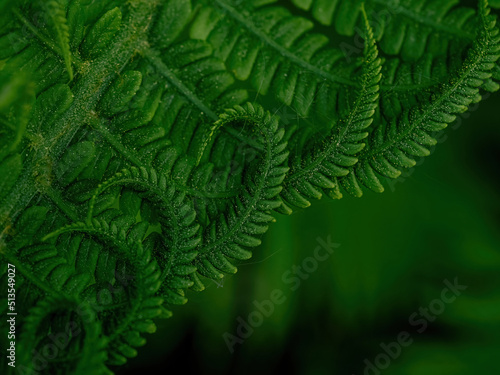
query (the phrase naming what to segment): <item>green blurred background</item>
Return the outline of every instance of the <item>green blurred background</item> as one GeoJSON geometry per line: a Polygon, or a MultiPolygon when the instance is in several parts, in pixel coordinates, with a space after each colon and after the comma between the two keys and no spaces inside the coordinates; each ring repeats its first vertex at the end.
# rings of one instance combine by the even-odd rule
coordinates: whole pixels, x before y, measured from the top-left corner
{"type": "MultiPolygon", "coordinates": [[[[139,350],[139,356],[124,366],[116,369],[118,375],[146,372],[197,374],[250,374],[363,375],[449,375],[500,374],[498,355],[500,351],[500,179],[500,92],[488,98],[445,131],[432,155],[395,182],[387,182],[384,194],[367,193],[359,199],[346,196],[337,202],[326,198],[289,217],[279,216],[251,260],[239,266],[237,275],[225,277],[221,286],[211,282],[203,293],[190,293],[188,304],[175,309],[173,318],[158,322],[158,332],[148,337],[148,344],[139,350]],[[231,353],[223,337],[225,333],[237,335],[238,317],[246,321],[255,308],[253,301],[267,301],[275,288],[284,292],[286,302],[274,306],[274,311],[231,353]],[[281,277],[314,253],[318,237],[341,245],[294,291],[281,277]],[[445,280],[455,280],[468,287],[454,302],[448,303],[422,333],[417,332],[422,325],[410,324],[410,317],[441,297],[445,280]],[[381,345],[396,341],[400,332],[408,332],[413,342],[387,363],[380,359],[381,345]],[[367,369],[367,361],[375,366],[367,369]]],[[[475,0],[462,2],[474,6],[475,0]]]]}
{"type": "MultiPolygon", "coordinates": [[[[500,155],[500,93],[493,95],[447,130],[434,152],[399,182],[388,184],[384,194],[368,193],[360,199],[346,197],[338,201],[324,199],[289,217],[280,216],[266,236],[251,261],[240,265],[238,274],[224,278],[223,285],[210,284],[205,292],[189,294],[189,304],[176,308],[173,318],[159,322],[159,332],[149,337],[147,345],[139,351],[139,356],[118,370],[118,374],[135,374],[141,371],[172,372],[180,367],[183,373],[204,374],[272,374],[283,371],[289,374],[364,374],[367,359],[372,364],[383,350],[379,344],[395,341],[401,331],[409,332],[413,342],[380,373],[387,374],[424,375],[499,374],[498,355],[500,351],[500,212],[498,164],[500,155]],[[255,308],[253,301],[267,300],[274,289],[282,289],[287,299],[241,344],[237,344],[231,354],[222,335],[226,332],[236,335],[239,316],[245,320],[255,308]],[[318,237],[325,239],[341,244],[329,259],[321,263],[294,292],[282,279],[283,274],[313,254],[318,237]],[[440,297],[446,279],[455,280],[469,287],[443,310],[422,334],[417,331],[422,325],[409,324],[410,316],[440,297]]],[[[373,368],[365,374],[378,374],[373,368]]]]}

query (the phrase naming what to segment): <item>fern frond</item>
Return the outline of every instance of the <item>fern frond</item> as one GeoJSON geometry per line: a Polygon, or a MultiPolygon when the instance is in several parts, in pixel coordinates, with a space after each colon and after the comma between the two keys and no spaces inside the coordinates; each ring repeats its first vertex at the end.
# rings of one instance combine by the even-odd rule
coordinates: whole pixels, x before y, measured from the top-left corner
{"type": "Polygon", "coordinates": [[[359,79],[359,87],[356,99],[349,110],[333,128],[329,137],[324,141],[310,145],[303,155],[295,156],[290,162],[291,170],[284,181],[284,188],[281,194],[283,205],[279,208],[280,212],[288,214],[292,213],[292,207],[300,207],[304,208],[310,205],[309,199],[313,198],[320,199],[324,192],[333,197],[338,198],[342,197],[337,178],[349,174],[349,168],[356,164],[357,160],[354,156],[360,152],[366,145],[362,142],[368,135],[366,129],[373,121],[373,116],[377,108],[379,95],[379,85],[381,78],[381,62],[370,25],[366,14],[364,14],[365,20],[364,27],[365,43],[363,72],[359,79]]]}
{"type": "Polygon", "coordinates": [[[161,293],[168,304],[183,304],[187,301],[184,297],[183,289],[191,287],[193,283],[184,270],[197,255],[196,248],[200,241],[199,226],[195,221],[196,215],[192,203],[186,199],[186,193],[178,191],[165,175],[159,174],[153,169],[138,168],[132,168],[128,170],[124,170],[105,182],[99,185],[90,202],[87,219],[88,223],[92,222],[93,209],[96,197],[103,192],[114,185],[125,186],[141,192],[141,196],[159,204],[161,208],[157,211],[163,234],[161,248],[164,252],[159,249],[154,251],[155,256],[157,257],[162,269],[161,280],[165,282],[161,293]]]}
{"type": "Polygon", "coordinates": [[[396,178],[401,174],[402,168],[409,168],[416,164],[414,158],[426,156],[430,154],[429,148],[437,143],[433,135],[444,128],[455,120],[457,114],[466,112],[471,103],[475,102],[483,83],[491,77],[496,63],[500,56],[500,40],[495,18],[489,15],[489,10],[486,0],[480,0],[480,6],[481,26],[478,32],[478,36],[461,69],[452,77],[448,83],[442,86],[439,93],[433,95],[430,103],[406,112],[401,118],[383,122],[371,132],[367,148],[358,156],[359,162],[352,169],[350,174],[341,181],[346,190],[357,197],[362,195],[361,183],[375,192],[382,192],[384,189],[377,174],[390,178],[396,178]]]}
{"type": "MultiPolygon", "coordinates": [[[[322,24],[334,26],[338,34],[353,36],[361,24],[361,4],[365,3],[368,14],[375,26],[375,37],[379,44],[380,49],[385,53],[407,62],[415,62],[427,55],[433,59],[438,58],[450,62],[454,60],[461,61],[458,57],[466,53],[466,49],[473,41],[480,21],[476,11],[470,8],[461,6],[459,0],[425,0],[402,2],[394,2],[383,0],[352,1],[348,0],[291,0],[295,5],[302,9],[311,11],[315,19],[322,24]]],[[[500,73],[500,64],[496,65],[492,79],[486,80],[482,88],[493,93],[499,89],[500,73]]],[[[348,58],[357,52],[357,47],[343,42],[340,46],[348,58]]],[[[437,82],[443,84],[443,80],[439,78],[437,82]]],[[[451,67],[447,72],[454,72],[451,67]]],[[[439,77],[446,77],[445,73],[439,77]]]]}
{"type": "MultiPolygon", "coordinates": [[[[212,47],[206,42],[193,40],[172,45],[160,55],[152,50],[146,56],[159,76],[171,83],[171,88],[164,93],[162,99],[162,104],[153,120],[154,124],[161,124],[172,141],[185,152],[193,155],[197,155],[201,146],[205,141],[208,129],[203,126],[207,121],[216,121],[218,117],[216,113],[231,106],[242,103],[248,96],[246,90],[233,88],[234,79],[227,71],[222,61],[212,55],[212,47]],[[185,132],[189,129],[191,134],[188,138],[185,132]],[[203,93],[202,97],[198,97],[198,93],[203,93]]],[[[238,132],[232,131],[234,137],[238,132]]]]}
{"type": "MultiPolygon", "coordinates": [[[[134,347],[145,345],[145,341],[140,337],[140,333],[154,332],[156,328],[151,319],[162,316],[170,316],[170,312],[163,307],[163,299],[157,296],[161,283],[162,277],[156,261],[149,251],[144,249],[142,242],[149,227],[143,222],[127,227],[118,215],[109,223],[109,218],[93,219],[91,225],[83,223],[74,223],[61,228],[42,239],[46,240],[67,233],[84,233],[111,245],[111,249],[118,249],[113,260],[106,255],[106,268],[101,275],[97,275],[97,280],[109,280],[114,278],[115,274],[108,272],[114,268],[109,267],[109,262],[118,262],[119,258],[127,260],[126,268],[132,276],[132,281],[127,287],[126,296],[129,297],[122,302],[128,308],[124,309],[119,303],[115,303],[116,307],[110,306],[105,309],[114,311],[114,317],[104,329],[109,341],[108,347],[109,357],[107,363],[111,365],[119,365],[126,362],[126,357],[134,357],[137,353],[134,347]]],[[[91,296],[90,302],[95,306],[99,306],[100,290],[95,283],[91,289],[85,292],[91,296]]],[[[100,268],[101,260],[99,260],[97,272],[100,268]]]]}
{"type": "Polygon", "coordinates": [[[476,25],[475,13],[473,9],[459,6],[459,0],[425,0],[401,2],[394,2],[383,0],[352,0],[290,0],[299,8],[310,11],[315,19],[323,25],[333,25],[339,34],[351,36],[355,34],[357,27],[363,24],[361,7],[364,2],[368,14],[377,25],[376,38],[382,51],[391,55],[400,55],[406,60],[415,60],[421,57],[425,52],[435,55],[443,54],[447,51],[454,38],[473,39],[476,25]]]}
{"type": "MultiPolygon", "coordinates": [[[[234,80],[220,61],[208,56],[213,51],[207,43],[200,41],[190,41],[169,46],[163,53],[148,52],[147,58],[151,65],[143,63],[138,71],[127,71],[112,84],[105,94],[98,106],[98,117],[89,121],[90,125],[102,135],[116,151],[120,155],[137,167],[154,167],[163,172],[164,158],[169,158],[174,154],[180,156],[175,164],[190,163],[182,155],[187,152],[192,155],[200,154],[200,149],[206,146],[206,138],[209,128],[205,125],[206,121],[217,117],[213,111],[240,103],[247,97],[246,91],[232,88],[234,80]],[[165,77],[174,84],[165,88],[157,83],[165,77]],[[204,104],[194,93],[203,92],[204,104]],[[193,132],[192,136],[186,137],[188,127],[193,132]],[[175,149],[168,146],[175,142],[175,149]]],[[[230,160],[241,161],[241,156],[237,155],[240,145],[241,137],[234,129],[226,128],[228,133],[217,136],[225,143],[225,159],[220,159],[214,166],[214,174],[222,174],[230,160]]],[[[205,191],[197,182],[196,186],[183,177],[186,181],[184,188],[189,194],[200,197],[212,196],[211,192],[205,191]]],[[[221,195],[227,195],[222,187],[222,182],[218,187],[221,195]]],[[[208,161],[210,153],[206,152],[204,162],[208,161]]],[[[226,186],[231,186],[232,182],[226,181],[226,186]]],[[[213,153],[218,152],[216,144],[213,153]]],[[[213,142],[207,148],[212,148],[213,142]]],[[[178,169],[173,165],[172,170],[178,169]]]]}
{"type": "Polygon", "coordinates": [[[67,260],[60,256],[56,248],[52,245],[39,244],[24,248],[20,250],[20,258],[25,261],[38,276],[40,280],[48,283],[53,290],[57,291],[64,295],[79,296],[89,284],[90,278],[88,274],[83,272],[76,273],[74,266],[68,263],[67,260]]]}
{"type": "MultiPolygon", "coordinates": [[[[101,334],[101,325],[87,302],[83,303],[71,297],[63,298],[59,297],[46,297],[38,302],[30,311],[25,321],[20,339],[18,351],[21,355],[19,369],[32,372],[33,361],[32,356],[39,351],[39,347],[53,342],[49,340],[50,336],[60,345],[66,345],[66,360],[73,368],[73,374],[84,374],[109,375],[113,373],[103,365],[107,357],[105,348],[107,341],[101,334]],[[37,333],[41,331],[48,332],[48,336],[41,340],[37,333]],[[78,353],[77,357],[71,355],[78,353]]],[[[47,372],[58,372],[59,361],[50,360],[44,363],[47,372]]]]}
{"type": "Polygon", "coordinates": [[[291,16],[290,12],[280,7],[263,7],[253,8],[246,3],[235,7],[222,0],[215,0],[213,6],[201,8],[190,29],[191,37],[205,40],[214,46],[214,56],[222,59],[238,80],[249,80],[256,91],[263,96],[272,91],[278,101],[294,108],[301,117],[306,117],[313,113],[313,108],[325,118],[336,118],[335,106],[330,104],[344,94],[347,89],[356,86],[350,77],[357,66],[346,64],[342,51],[327,47],[328,39],[324,35],[311,33],[313,23],[303,18],[291,16]],[[247,12],[252,15],[246,18],[240,12],[247,12]]]}
{"type": "Polygon", "coordinates": [[[198,274],[213,279],[220,279],[224,273],[234,273],[238,270],[228,259],[243,260],[250,258],[251,253],[248,249],[259,245],[260,241],[257,236],[266,232],[269,223],[274,221],[270,211],[277,209],[281,204],[278,195],[281,190],[281,185],[289,168],[285,164],[288,154],[285,150],[287,145],[283,140],[284,130],[279,127],[278,119],[267,112],[262,107],[248,103],[243,106],[238,106],[221,115],[217,128],[233,123],[243,126],[250,126],[252,131],[256,132],[260,140],[264,145],[264,152],[261,159],[245,173],[245,182],[242,194],[230,200],[226,214],[215,218],[204,231],[203,242],[199,249],[199,255],[195,262],[198,274]]]}

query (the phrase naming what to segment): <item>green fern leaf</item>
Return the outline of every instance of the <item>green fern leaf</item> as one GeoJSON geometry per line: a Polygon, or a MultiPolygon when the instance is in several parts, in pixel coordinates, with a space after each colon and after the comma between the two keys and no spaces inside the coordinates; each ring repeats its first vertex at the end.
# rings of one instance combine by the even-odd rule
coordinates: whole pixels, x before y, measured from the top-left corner
{"type": "Polygon", "coordinates": [[[81,46],[82,54],[86,57],[96,57],[103,53],[113,38],[120,28],[121,25],[122,15],[120,8],[114,8],[103,15],[88,32],[81,46]]]}
{"type": "Polygon", "coordinates": [[[280,186],[288,169],[285,164],[288,154],[285,150],[286,144],[283,140],[284,131],[278,127],[278,119],[258,106],[248,103],[242,107],[238,106],[222,114],[214,130],[232,123],[251,126],[261,140],[264,145],[264,154],[261,161],[251,168],[253,172],[245,176],[246,184],[241,194],[230,201],[226,215],[218,217],[206,228],[204,235],[204,241],[199,250],[200,255],[195,261],[197,272],[203,276],[213,279],[220,279],[224,273],[235,273],[237,270],[228,259],[243,260],[248,259],[252,254],[246,249],[260,245],[260,241],[256,236],[265,233],[268,228],[268,224],[274,220],[270,213],[281,205],[278,195],[281,190],[280,186]]]}
{"type": "Polygon", "coordinates": [[[495,18],[489,15],[486,1],[482,0],[480,4],[481,26],[478,32],[478,37],[461,69],[451,79],[448,84],[442,86],[439,93],[433,95],[432,101],[428,104],[405,113],[401,119],[381,123],[370,135],[369,147],[359,155],[359,162],[352,168],[352,172],[342,180],[344,187],[352,194],[356,196],[362,196],[361,183],[377,193],[384,190],[375,172],[389,178],[395,178],[399,176],[402,168],[409,168],[416,164],[414,158],[427,156],[431,153],[428,148],[438,143],[432,135],[444,128],[455,120],[457,114],[465,112],[471,104],[475,102],[482,84],[492,76],[492,72],[500,55],[500,40],[495,18]]]}
{"type": "Polygon", "coordinates": [[[64,60],[67,72],[71,81],[73,78],[72,60],[70,48],[70,36],[66,18],[66,12],[67,0],[50,0],[42,3],[50,20],[56,36],[56,40],[62,56],[64,60]]]}
{"type": "Polygon", "coordinates": [[[155,249],[154,254],[158,256],[158,261],[162,269],[162,275],[160,279],[165,283],[166,287],[162,289],[162,295],[168,304],[183,304],[187,302],[184,293],[177,290],[191,287],[193,283],[183,271],[179,273],[178,269],[185,267],[198,255],[195,250],[200,241],[199,232],[199,226],[195,222],[196,214],[191,204],[185,198],[185,193],[176,191],[175,186],[169,183],[165,175],[159,175],[154,169],[146,170],[133,168],[129,170],[124,170],[102,184],[97,189],[89,204],[87,222],[92,224],[92,219],[96,197],[106,190],[115,185],[131,187],[135,190],[144,191],[143,196],[153,200],[153,202],[159,203],[162,208],[159,212],[159,220],[162,230],[163,238],[159,247],[164,249],[165,253],[155,249]],[[183,288],[179,288],[182,284],[183,288]]]}
{"type": "Polygon", "coordinates": [[[347,175],[350,167],[356,164],[357,160],[353,155],[358,153],[366,146],[362,142],[368,135],[365,129],[371,125],[378,102],[379,83],[381,79],[381,63],[371,28],[365,14],[365,34],[366,44],[364,53],[365,57],[362,74],[359,78],[359,87],[356,99],[348,112],[333,128],[332,132],[327,141],[311,145],[304,155],[300,155],[291,160],[291,172],[284,180],[284,189],[281,195],[284,202],[279,212],[290,214],[293,206],[304,208],[310,205],[309,198],[321,198],[325,190],[331,197],[342,198],[337,178],[347,175]]]}
{"type": "Polygon", "coordinates": [[[215,47],[214,55],[224,61],[238,80],[250,80],[254,89],[264,96],[271,90],[280,102],[293,107],[302,117],[306,117],[312,112],[313,104],[317,104],[316,110],[331,118],[337,115],[334,110],[324,111],[333,107],[321,105],[330,102],[338,96],[342,96],[344,88],[356,85],[349,77],[355,67],[344,63],[341,51],[326,48],[329,39],[322,35],[309,33],[313,26],[312,22],[303,18],[293,17],[285,8],[265,7],[254,9],[243,6],[236,8],[221,0],[216,0],[215,6],[203,8],[193,22],[190,31],[191,37],[206,40],[215,47]],[[243,17],[239,11],[252,12],[252,17],[243,17]]]}
{"type": "Polygon", "coordinates": [[[362,24],[361,4],[366,3],[368,15],[372,17],[377,26],[375,36],[378,41],[382,51],[391,55],[400,55],[406,60],[414,60],[419,58],[426,52],[435,55],[441,54],[448,49],[454,37],[473,39],[476,21],[474,9],[457,6],[460,0],[424,0],[404,2],[394,2],[382,0],[358,0],[354,1],[346,0],[291,0],[295,5],[304,10],[310,10],[317,21],[325,25],[333,25],[338,33],[342,35],[354,35],[357,26],[362,24]],[[439,31],[439,35],[432,32],[439,31]]]}

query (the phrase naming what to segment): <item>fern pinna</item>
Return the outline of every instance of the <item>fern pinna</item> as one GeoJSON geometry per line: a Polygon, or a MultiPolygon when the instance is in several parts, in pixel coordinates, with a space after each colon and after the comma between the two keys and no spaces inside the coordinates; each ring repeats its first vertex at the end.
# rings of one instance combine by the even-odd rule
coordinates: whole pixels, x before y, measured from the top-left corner
{"type": "MultiPolygon", "coordinates": [[[[186,290],[202,291],[206,280],[237,272],[236,264],[247,259],[278,214],[288,214],[325,195],[338,200],[345,193],[360,197],[366,189],[382,193],[385,178],[397,178],[405,168],[410,168],[436,144],[436,135],[486,93],[500,89],[500,48],[498,26],[486,0],[480,0],[477,11],[460,5],[458,0],[409,0],[395,4],[388,0],[347,1],[295,0],[210,1],[202,0],[53,0],[4,0],[0,2],[0,132],[0,172],[2,285],[7,285],[9,264],[16,268],[16,368],[4,355],[1,361],[6,373],[67,374],[104,374],[137,354],[137,347],[145,344],[144,333],[155,332],[155,319],[170,317],[176,305],[186,304],[186,290]],[[333,34],[353,37],[353,44],[337,43],[318,31],[326,28],[333,34]],[[277,108],[293,111],[298,119],[285,124],[275,112],[277,108]],[[56,340],[59,344],[55,353],[46,350],[56,340]]],[[[8,306],[6,295],[0,309],[5,313],[8,306]]]]}

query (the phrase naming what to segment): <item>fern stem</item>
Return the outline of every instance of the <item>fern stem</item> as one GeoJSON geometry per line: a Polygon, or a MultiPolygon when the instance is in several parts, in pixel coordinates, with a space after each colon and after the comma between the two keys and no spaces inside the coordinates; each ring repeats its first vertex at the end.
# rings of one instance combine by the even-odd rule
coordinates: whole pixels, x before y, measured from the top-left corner
{"type": "Polygon", "coordinates": [[[127,150],[117,138],[109,132],[109,131],[103,124],[105,120],[94,117],[90,117],[89,124],[103,136],[106,141],[122,156],[138,167],[146,166],[138,157],[127,150]]]}
{"type": "Polygon", "coordinates": [[[75,232],[87,234],[98,238],[106,242],[111,242],[117,248],[122,251],[116,255],[122,256],[125,254],[129,254],[129,246],[125,242],[121,241],[109,234],[99,229],[81,222],[77,222],[58,229],[48,234],[40,240],[45,241],[58,236],[65,233],[71,233],[75,232]]]}
{"type": "MultiPolygon", "coordinates": [[[[79,222],[59,229],[45,236],[41,241],[45,241],[53,237],[56,237],[64,233],[68,233],[75,232],[87,234],[105,243],[110,243],[114,246],[110,247],[112,252],[117,247],[118,252],[114,251],[118,257],[126,258],[131,265],[136,269],[138,277],[137,284],[143,279],[142,273],[145,269],[144,265],[142,261],[149,258],[143,256],[143,251],[142,244],[136,243],[140,247],[134,250],[131,250],[133,243],[118,239],[115,234],[93,226],[79,222]]],[[[120,324],[114,328],[112,333],[107,338],[109,344],[117,337],[120,336],[135,318],[136,314],[144,299],[142,293],[138,292],[136,297],[132,309],[127,309],[126,318],[120,320],[120,324]]]]}
{"type": "Polygon", "coordinates": [[[186,87],[176,75],[170,70],[166,64],[162,61],[157,52],[151,49],[148,49],[142,52],[147,59],[158,71],[162,75],[171,83],[175,86],[182,95],[191,102],[202,111],[202,115],[203,113],[213,121],[217,121],[218,117],[216,113],[203,103],[190,89],[186,87]]]}
{"type": "Polygon", "coordinates": [[[103,93],[119,72],[123,70],[139,47],[144,44],[149,26],[152,21],[152,17],[157,5],[156,1],[137,0],[129,2],[130,10],[127,23],[122,27],[121,32],[116,38],[116,42],[109,48],[109,53],[94,61],[89,70],[82,74],[73,92],[75,100],[71,106],[57,122],[51,128],[47,143],[43,145],[37,155],[30,155],[25,162],[24,172],[18,183],[18,189],[12,190],[0,209],[1,224],[3,227],[11,212],[19,212],[28,205],[37,192],[32,180],[33,171],[37,168],[36,160],[47,158],[49,153],[53,159],[58,159],[79,129],[88,119],[88,115],[96,106],[103,93]]]}
{"type": "Polygon", "coordinates": [[[62,199],[60,192],[51,187],[44,187],[41,192],[53,202],[71,221],[79,221],[79,216],[71,206],[62,199]]]}

